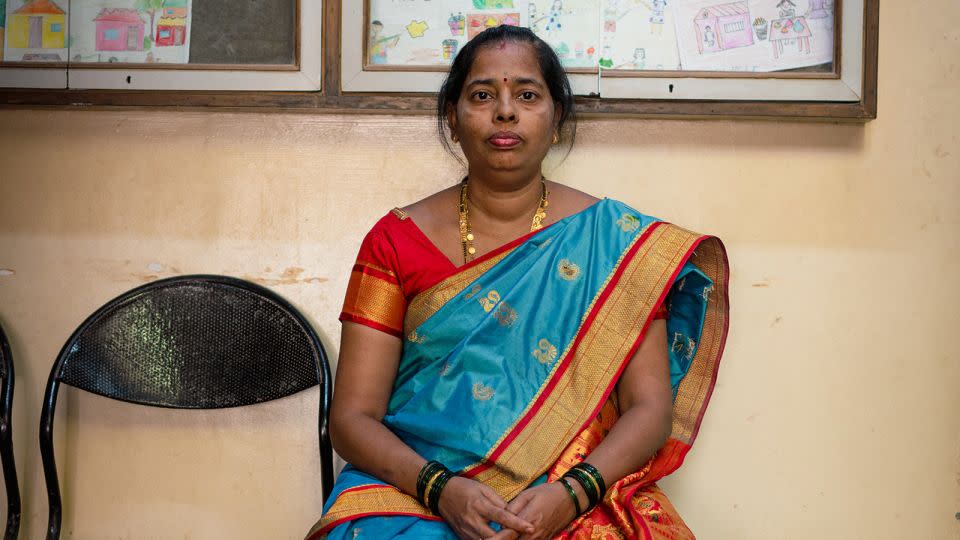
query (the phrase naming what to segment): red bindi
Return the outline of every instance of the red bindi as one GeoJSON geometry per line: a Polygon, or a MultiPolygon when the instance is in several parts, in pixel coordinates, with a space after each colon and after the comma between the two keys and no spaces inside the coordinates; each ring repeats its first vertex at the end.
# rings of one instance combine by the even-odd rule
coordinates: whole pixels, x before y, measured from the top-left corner
{"type": "Polygon", "coordinates": [[[503,80],[503,82],[507,82],[508,80],[508,78],[504,77],[503,80]]]}

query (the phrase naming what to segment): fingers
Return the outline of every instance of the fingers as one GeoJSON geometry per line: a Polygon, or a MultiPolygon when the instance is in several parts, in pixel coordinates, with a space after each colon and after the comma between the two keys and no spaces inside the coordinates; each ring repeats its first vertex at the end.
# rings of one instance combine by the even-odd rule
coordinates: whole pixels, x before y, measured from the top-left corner
{"type": "Polygon", "coordinates": [[[514,529],[505,528],[493,536],[488,538],[487,540],[515,540],[519,537],[519,533],[513,530],[514,529]]]}
{"type": "Polygon", "coordinates": [[[482,538],[489,538],[493,537],[498,533],[491,528],[488,524],[485,523],[473,524],[474,533],[471,537],[482,538]]]}
{"type": "Polygon", "coordinates": [[[535,529],[532,523],[519,517],[515,514],[505,509],[493,509],[486,517],[506,528],[514,529],[516,531],[524,533],[532,533],[535,529]]]}
{"type": "Polygon", "coordinates": [[[500,508],[505,508],[507,505],[506,501],[497,494],[495,490],[484,484],[480,484],[480,488],[481,492],[485,498],[491,502],[495,507],[500,508]]]}
{"type": "Polygon", "coordinates": [[[508,506],[505,500],[500,497],[493,489],[485,485],[481,485],[481,492],[494,507],[484,516],[506,528],[514,529],[520,532],[530,533],[535,530],[533,524],[517,516],[515,511],[511,510],[507,510],[508,506]]]}
{"type": "Polygon", "coordinates": [[[506,510],[518,515],[527,505],[532,499],[528,492],[524,492],[515,498],[507,505],[506,510]]]}

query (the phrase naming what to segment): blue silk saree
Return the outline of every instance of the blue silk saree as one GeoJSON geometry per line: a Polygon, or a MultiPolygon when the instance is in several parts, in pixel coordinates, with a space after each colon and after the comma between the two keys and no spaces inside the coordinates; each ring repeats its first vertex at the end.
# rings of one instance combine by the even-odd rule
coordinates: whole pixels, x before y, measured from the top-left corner
{"type": "MultiPolygon", "coordinates": [[[[612,485],[598,507],[572,522],[559,538],[693,538],[655,482],[679,467],[695,438],[714,386],[728,326],[728,267],[722,242],[644,215],[617,201],[606,199],[476,260],[409,300],[402,317],[404,346],[384,424],[423,458],[439,461],[453,471],[489,485],[508,501],[530,486],[555,479],[590,453],[617,419],[615,385],[659,309],[666,309],[671,382],[674,395],[673,431],[667,443],[642,469],[612,485]]],[[[339,476],[321,518],[308,535],[310,539],[456,538],[451,530],[416,499],[347,464],[339,476]]],[[[393,273],[381,268],[367,274],[369,291],[378,287],[368,281],[393,273]]],[[[389,305],[376,298],[371,305],[389,305]]]]}

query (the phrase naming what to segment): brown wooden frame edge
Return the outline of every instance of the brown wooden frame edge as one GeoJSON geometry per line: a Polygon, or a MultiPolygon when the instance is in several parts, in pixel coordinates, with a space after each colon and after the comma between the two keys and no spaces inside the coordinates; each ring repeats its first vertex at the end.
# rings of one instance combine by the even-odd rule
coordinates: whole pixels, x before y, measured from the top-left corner
{"type": "MultiPolygon", "coordinates": [[[[326,0],[324,8],[324,63],[322,92],[223,92],[171,91],[73,90],[0,89],[0,108],[45,107],[76,109],[127,107],[148,107],[262,111],[267,110],[282,110],[308,112],[430,114],[435,109],[435,98],[428,94],[373,94],[343,93],[340,88],[340,1],[326,0]]],[[[879,0],[865,0],[865,22],[864,93],[860,102],[703,101],[578,98],[579,112],[587,116],[649,117],[683,117],[785,118],[864,121],[877,118],[877,102],[879,19],[879,0]]]]}

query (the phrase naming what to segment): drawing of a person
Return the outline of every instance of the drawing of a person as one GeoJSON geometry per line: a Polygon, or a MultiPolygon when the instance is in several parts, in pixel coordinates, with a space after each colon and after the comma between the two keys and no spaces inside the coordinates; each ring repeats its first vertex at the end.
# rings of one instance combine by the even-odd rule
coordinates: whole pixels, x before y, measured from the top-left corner
{"type": "Polygon", "coordinates": [[[780,0],[776,6],[778,9],[781,17],[793,17],[796,12],[796,4],[791,0],[780,0]]]}
{"type": "Polygon", "coordinates": [[[562,29],[562,24],[561,20],[563,5],[562,0],[554,0],[552,4],[547,19],[549,19],[545,28],[549,37],[556,38],[562,29]]]}
{"type": "Polygon", "coordinates": [[[528,3],[528,14],[529,26],[531,30],[535,33],[539,33],[539,19],[537,19],[538,12],[537,11],[537,5],[533,2],[528,3]]]}
{"type": "Polygon", "coordinates": [[[609,69],[613,68],[612,49],[609,45],[603,45],[601,56],[598,62],[598,65],[603,68],[609,69]]]}
{"type": "Polygon", "coordinates": [[[715,44],[716,44],[714,32],[710,26],[706,26],[704,33],[704,43],[705,47],[710,49],[714,48],[715,44]]]}
{"type": "Polygon", "coordinates": [[[368,44],[368,57],[371,64],[387,64],[387,51],[392,48],[396,47],[399,41],[399,35],[395,35],[386,37],[381,37],[383,26],[382,22],[375,20],[370,25],[368,44]]]}
{"type": "Polygon", "coordinates": [[[603,13],[604,21],[603,32],[608,34],[615,33],[617,29],[617,22],[619,15],[619,0],[607,0],[607,3],[603,13]]]}
{"type": "Polygon", "coordinates": [[[666,0],[653,0],[651,14],[649,21],[651,24],[651,34],[662,35],[663,29],[665,22],[665,9],[667,2],[666,0]]]}
{"type": "Polygon", "coordinates": [[[632,59],[632,65],[633,69],[641,70],[645,69],[645,65],[646,55],[644,48],[635,48],[632,59]]]}

